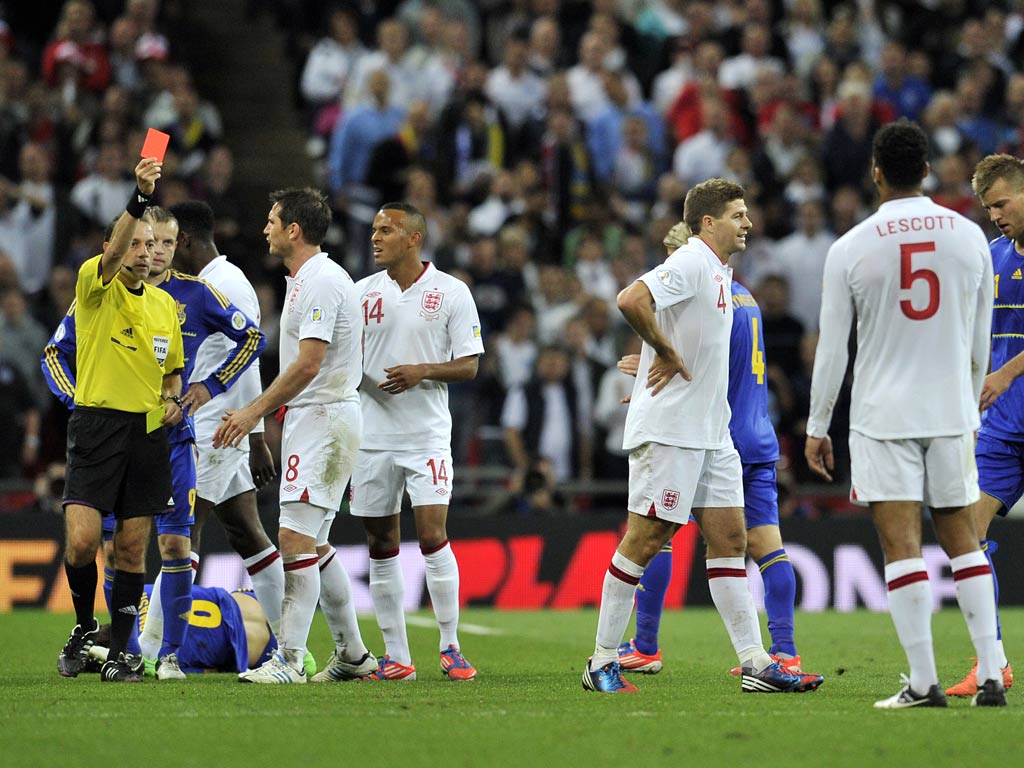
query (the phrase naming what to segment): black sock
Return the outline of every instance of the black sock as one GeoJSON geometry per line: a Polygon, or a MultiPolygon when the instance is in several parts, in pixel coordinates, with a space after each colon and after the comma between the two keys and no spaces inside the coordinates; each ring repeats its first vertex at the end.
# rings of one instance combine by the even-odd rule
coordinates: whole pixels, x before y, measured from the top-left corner
{"type": "Polygon", "coordinates": [[[111,641],[109,651],[109,659],[116,659],[119,653],[126,650],[132,627],[138,617],[138,607],[144,587],[144,574],[115,570],[111,599],[111,641]]]}
{"type": "Polygon", "coordinates": [[[86,629],[91,629],[93,626],[95,595],[98,578],[98,574],[95,560],[82,567],[75,567],[65,560],[64,567],[76,614],[76,623],[86,629]]]}

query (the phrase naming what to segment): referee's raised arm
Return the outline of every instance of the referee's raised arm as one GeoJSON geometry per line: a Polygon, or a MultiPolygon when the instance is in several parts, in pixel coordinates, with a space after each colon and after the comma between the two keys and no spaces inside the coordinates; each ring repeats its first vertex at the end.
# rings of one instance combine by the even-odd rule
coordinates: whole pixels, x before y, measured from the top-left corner
{"type": "Polygon", "coordinates": [[[102,281],[105,285],[116,276],[130,247],[134,235],[137,222],[144,214],[155,188],[155,181],[161,177],[162,164],[154,158],[142,158],[135,169],[137,184],[125,211],[117,221],[111,234],[108,247],[102,255],[100,263],[102,281]]]}

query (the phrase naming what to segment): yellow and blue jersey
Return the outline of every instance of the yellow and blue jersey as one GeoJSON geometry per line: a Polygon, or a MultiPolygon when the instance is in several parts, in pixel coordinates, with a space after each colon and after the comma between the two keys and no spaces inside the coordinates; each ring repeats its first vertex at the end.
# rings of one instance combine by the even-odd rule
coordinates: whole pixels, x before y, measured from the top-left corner
{"type": "MultiPolygon", "coordinates": [[[[1017,253],[1013,241],[1001,236],[990,243],[995,285],[991,333],[991,370],[996,371],[1024,349],[1024,257],[1017,253]]],[[[984,434],[1006,441],[1017,442],[1024,441],[1024,381],[1017,379],[1011,383],[1008,389],[983,413],[981,430],[984,434]]]]}
{"type": "MultiPolygon", "coordinates": [[[[249,651],[244,621],[239,606],[230,593],[221,588],[192,585],[192,606],[187,630],[177,655],[182,670],[188,673],[195,673],[211,671],[230,672],[243,672],[248,668],[249,651]]],[[[145,626],[153,585],[146,585],[139,609],[138,626],[140,634],[145,626]]],[[[273,633],[263,655],[266,659],[278,645],[273,633]]]]}
{"type": "MultiPolygon", "coordinates": [[[[184,369],[182,375],[186,387],[195,365],[196,353],[204,340],[215,333],[222,333],[236,343],[235,347],[219,367],[204,382],[213,398],[228,389],[257,358],[266,345],[266,338],[255,323],[211,285],[200,279],[169,270],[165,278],[158,286],[174,300],[184,351],[184,369]]],[[[70,308],[43,351],[42,369],[50,390],[69,408],[74,407],[77,343],[76,323],[76,301],[70,308]]],[[[195,439],[192,416],[188,415],[172,430],[169,437],[172,443],[195,439]]]]}
{"type": "Polygon", "coordinates": [[[733,279],[732,284],[733,323],[731,328],[728,397],[731,413],[729,429],[743,465],[775,463],[780,457],[778,440],[768,412],[768,385],[764,351],[763,322],[760,310],[754,298],[744,286],[733,279]]]}

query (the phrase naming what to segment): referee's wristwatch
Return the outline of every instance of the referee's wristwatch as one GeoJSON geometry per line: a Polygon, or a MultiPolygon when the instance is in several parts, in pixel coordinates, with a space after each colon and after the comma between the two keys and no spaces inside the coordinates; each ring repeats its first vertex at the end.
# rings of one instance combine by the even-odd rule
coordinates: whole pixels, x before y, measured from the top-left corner
{"type": "Polygon", "coordinates": [[[169,396],[162,396],[162,400],[165,402],[170,401],[174,402],[180,409],[184,410],[184,404],[182,399],[177,395],[171,395],[169,396]]]}

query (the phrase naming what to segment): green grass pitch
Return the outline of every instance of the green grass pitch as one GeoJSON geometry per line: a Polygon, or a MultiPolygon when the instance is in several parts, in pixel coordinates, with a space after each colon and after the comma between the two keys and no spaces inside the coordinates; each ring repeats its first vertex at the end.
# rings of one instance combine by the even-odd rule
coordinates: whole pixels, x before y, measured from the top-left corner
{"type": "MultiPolygon", "coordinates": [[[[1011,688],[1006,709],[977,709],[953,698],[947,710],[876,711],[871,703],[897,691],[906,664],[888,615],[864,612],[797,615],[798,643],[807,668],[827,676],[820,690],[802,695],[741,694],[739,681],[726,673],[736,661],[717,613],[700,608],[666,614],[661,628],[665,669],[659,676],[632,676],[642,691],[636,696],[604,696],[581,690],[581,669],[593,646],[597,612],[499,612],[473,608],[463,612],[462,647],[481,674],[473,683],[451,683],[438,670],[436,629],[429,611],[410,615],[409,634],[419,679],[410,683],[356,683],[271,687],[239,685],[233,675],[193,676],[183,683],[100,684],[97,674],[62,680],[54,662],[74,619],[26,610],[0,616],[0,763],[8,768],[27,766],[198,766],[209,767],[316,766],[346,767],[457,766],[790,766],[1024,766],[1024,695],[1011,688]]],[[[959,612],[945,608],[933,621],[939,672],[944,685],[955,683],[970,666],[971,646],[959,612]]],[[[1001,616],[1011,659],[1024,631],[1024,609],[1005,609],[1001,616]]],[[[319,660],[325,661],[331,649],[326,626],[318,615],[310,645],[319,660]]],[[[364,618],[363,630],[373,652],[384,652],[373,618],[364,618]]]]}

